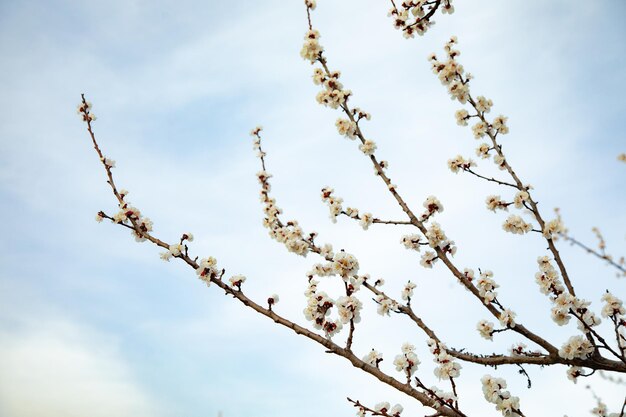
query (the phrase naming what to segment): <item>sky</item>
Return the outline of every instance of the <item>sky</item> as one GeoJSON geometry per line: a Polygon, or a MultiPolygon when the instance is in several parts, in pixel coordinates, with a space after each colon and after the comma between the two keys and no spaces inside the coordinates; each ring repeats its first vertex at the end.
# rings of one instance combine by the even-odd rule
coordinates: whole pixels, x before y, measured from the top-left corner
{"type": "MultiPolygon", "coordinates": [[[[304,325],[306,273],[318,259],[297,257],[269,238],[263,226],[255,173],[260,169],[247,132],[261,123],[274,194],[287,219],[297,219],[306,231],[317,230],[320,240],[357,256],[363,272],[386,279],[385,291],[398,296],[407,279],[417,283],[415,308],[449,345],[484,353],[504,352],[519,339],[505,333],[485,342],[474,329],[485,313],[440,265],[428,271],[399,242],[406,228],[374,225],[367,232],[344,218],[333,225],[318,192],[331,185],[347,204],[382,218],[401,219],[402,213],[354,142],[339,137],[334,126],[338,113],[316,104],[311,65],[299,56],[307,21],[301,1],[121,1],[0,1],[0,215],[0,417],[61,416],[174,416],[275,417],[355,414],[345,396],[373,405],[379,401],[401,402],[410,416],[429,411],[309,342],[227,298],[214,286],[207,289],[184,264],[159,260],[157,247],[136,243],[123,228],[93,221],[98,210],[114,213],[116,205],[86,131],[75,110],[83,92],[94,105],[96,135],[105,154],[116,161],[116,182],[130,191],[129,200],[154,221],[156,235],[171,242],[188,230],[196,237],[189,250],[201,257],[214,256],[231,274],[246,274],[245,292],[258,301],[279,293],[278,313],[304,325]]],[[[493,270],[501,296],[517,313],[519,321],[560,344],[576,333],[574,324],[560,328],[549,320],[550,305],[535,285],[536,257],[545,254],[545,243],[536,236],[507,235],[500,227],[506,216],[486,211],[483,200],[490,194],[507,195],[508,191],[448,170],[445,161],[458,154],[473,155],[476,144],[469,129],[455,125],[454,115],[460,104],[451,101],[428,65],[428,53],[440,53],[449,35],[458,35],[462,64],[475,76],[473,92],[494,99],[493,113],[508,115],[511,132],[503,141],[506,154],[523,181],[530,184],[546,218],[559,206],[571,234],[593,245],[593,225],[604,231],[610,253],[626,253],[625,166],[616,159],[626,148],[623,120],[625,87],[621,81],[626,65],[626,6],[621,2],[552,1],[458,2],[455,14],[442,16],[424,37],[406,40],[392,27],[386,2],[370,0],[319,1],[313,17],[332,69],[341,70],[344,84],[353,91],[353,103],[373,115],[363,129],[378,145],[377,155],[390,162],[389,174],[409,204],[419,208],[428,195],[437,195],[446,209],[437,220],[459,247],[455,260],[460,266],[493,270]]],[[[513,369],[488,369],[465,363],[459,383],[462,405],[472,415],[498,415],[482,397],[479,378],[486,373],[505,377],[528,415],[585,415],[595,404],[587,383],[616,411],[623,401],[624,386],[611,385],[597,375],[575,385],[565,378],[565,367],[528,368],[533,388],[513,369]]],[[[434,377],[425,336],[400,317],[378,317],[375,303],[364,296],[363,320],[356,333],[355,350],[360,357],[374,347],[385,354],[384,369],[395,375],[391,362],[404,341],[416,344],[422,363],[419,374],[428,385],[444,385],[434,377]]],[[[578,292],[599,310],[601,294],[607,289],[624,298],[626,282],[599,261],[562,242],[559,246],[578,292]]],[[[481,173],[501,175],[490,163],[480,163],[481,173]]]]}

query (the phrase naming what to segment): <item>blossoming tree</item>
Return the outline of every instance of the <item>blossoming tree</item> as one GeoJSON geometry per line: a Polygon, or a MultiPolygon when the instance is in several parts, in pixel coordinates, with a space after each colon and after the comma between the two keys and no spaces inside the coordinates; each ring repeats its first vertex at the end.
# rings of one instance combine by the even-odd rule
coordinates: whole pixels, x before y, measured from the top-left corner
{"type": "MultiPolygon", "coordinates": [[[[432,416],[470,416],[474,411],[463,406],[463,394],[457,386],[464,363],[489,368],[490,372],[481,379],[484,398],[505,416],[525,416],[523,399],[507,390],[507,383],[498,374],[498,367],[516,367],[528,378],[525,367],[563,366],[563,377],[575,381],[599,372],[615,380],[626,371],[626,311],[619,297],[601,288],[603,306],[596,310],[576,289],[575,280],[558,250],[557,240],[567,241],[604,260],[622,276],[626,275],[624,259],[616,259],[607,254],[603,236],[595,229],[601,244],[595,249],[569,235],[558,212],[550,218],[539,206],[530,186],[509,162],[501,144],[502,137],[509,133],[506,115],[490,116],[493,101],[472,91],[472,77],[460,63],[456,37],[451,37],[444,47],[444,57],[430,56],[433,72],[460,107],[455,116],[457,125],[471,126],[472,136],[480,141],[475,154],[481,163],[493,162],[502,173],[498,178],[484,175],[475,161],[461,155],[451,158],[447,163],[451,172],[468,174],[501,189],[501,194],[486,197],[486,209],[495,212],[512,212],[501,225],[505,232],[522,235],[535,233],[541,236],[547,248],[537,259],[535,284],[551,305],[551,319],[561,327],[575,322],[577,328],[565,343],[557,344],[549,334],[525,325],[517,316],[510,301],[498,297],[498,284],[492,271],[465,267],[455,261],[456,244],[435,219],[443,210],[443,203],[435,196],[428,196],[419,209],[410,205],[392,180],[387,161],[378,158],[376,142],[368,138],[366,125],[371,115],[353,103],[352,92],[339,81],[341,73],[333,67],[320,42],[320,34],[312,25],[316,0],[304,0],[308,26],[300,56],[313,65],[313,81],[320,89],[316,99],[318,103],[338,113],[336,127],[339,134],[358,144],[358,150],[371,162],[374,174],[387,186],[389,196],[401,209],[405,216],[397,220],[384,219],[348,206],[330,186],[321,189],[321,198],[328,206],[332,221],[342,216],[356,221],[365,230],[374,225],[404,226],[412,231],[399,237],[401,245],[416,255],[424,268],[444,268],[483,310],[486,318],[477,321],[476,330],[483,339],[492,340],[504,331],[514,334],[521,340],[505,352],[487,354],[449,347],[436,329],[414,309],[411,302],[418,297],[415,283],[407,281],[398,297],[383,290],[384,280],[372,278],[360,268],[359,260],[347,250],[335,250],[331,244],[318,242],[317,233],[306,231],[296,220],[286,220],[272,193],[260,126],[252,130],[253,145],[262,169],[257,173],[264,216],[263,224],[272,238],[298,256],[316,256],[319,260],[306,275],[304,316],[310,325],[300,325],[295,318],[284,317],[278,310],[279,296],[274,294],[263,300],[253,300],[245,292],[246,276],[232,275],[211,256],[201,258],[192,252],[192,233],[183,233],[176,241],[168,241],[154,234],[152,222],[127,200],[128,192],[117,187],[113,174],[115,162],[103,154],[94,134],[92,105],[83,96],[78,111],[84,121],[119,208],[115,215],[99,211],[95,220],[108,220],[129,230],[138,242],[147,241],[162,248],[161,258],[166,261],[175,258],[190,267],[207,286],[215,286],[248,308],[321,346],[328,352],[341,357],[379,382],[406,394],[408,401],[416,401],[433,410],[432,416]],[[407,341],[394,352],[393,367],[383,366],[383,352],[357,344],[358,329],[368,324],[360,320],[369,297],[380,315],[412,323],[423,335],[435,364],[434,374],[439,382],[434,386],[427,382],[431,377],[420,372],[416,347],[407,341]],[[341,293],[323,291],[330,279],[340,283],[341,293]],[[603,319],[610,322],[610,331],[598,328],[603,319]]],[[[450,0],[416,0],[399,2],[391,0],[390,16],[395,27],[407,38],[424,35],[432,24],[435,16],[455,12],[450,0]]],[[[359,415],[399,417],[403,411],[402,405],[348,398],[359,415]]],[[[626,399],[610,399],[613,406],[621,408],[610,414],[600,395],[592,412],[599,416],[626,416],[626,399]]]]}

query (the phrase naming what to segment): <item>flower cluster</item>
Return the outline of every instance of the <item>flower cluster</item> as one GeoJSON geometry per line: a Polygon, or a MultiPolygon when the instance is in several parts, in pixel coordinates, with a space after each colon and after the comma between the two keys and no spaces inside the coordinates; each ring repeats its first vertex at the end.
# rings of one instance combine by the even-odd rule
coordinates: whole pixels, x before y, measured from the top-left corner
{"type": "MultiPolygon", "coordinates": [[[[137,242],[142,242],[146,240],[146,234],[153,230],[153,223],[149,218],[142,215],[139,209],[130,205],[130,202],[124,200],[129,191],[122,190],[119,194],[122,201],[119,205],[119,210],[111,219],[112,222],[119,224],[124,224],[132,227],[131,234],[137,242]]],[[[96,217],[96,221],[101,221],[104,213],[99,212],[96,217]]]]}
{"type": "Polygon", "coordinates": [[[318,31],[312,29],[307,31],[304,37],[305,41],[301,50],[300,54],[303,59],[308,60],[312,63],[319,59],[321,52],[322,54],[323,48],[319,42],[320,35],[318,31]]]}
{"type": "Polygon", "coordinates": [[[334,195],[334,189],[330,187],[324,187],[321,191],[321,195],[322,201],[326,203],[329,208],[330,212],[330,217],[334,224],[336,222],[336,218],[343,212],[343,205],[342,207],[343,200],[341,197],[337,197],[334,195]]]}
{"type": "MultiPolygon", "coordinates": [[[[607,406],[604,402],[599,399],[601,398],[596,397],[597,404],[598,405],[591,410],[590,409],[591,413],[595,416],[602,417],[623,417],[624,413],[624,411],[620,413],[609,413],[607,406]]],[[[624,410],[625,409],[623,407],[622,410],[624,410]]]]}
{"type": "Polygon", "coordinates": [[[434,361],[437,365],[434,370],[434,374],[440,379],[449,379],[459,377],[462,366],[450,355],[447,352],[445,344],[444,344],[433,339],[429,339],[427,343],[431,352],[434,356],[434,361]]]}
{"type": "Polygon", "coordinates": [[[82,101],[77,107],[77,114],[81,115],[83,121],[88,122],[94,121],[97,119],[95,115],[91,112],[92,106],[91,102],[86,101],[82,101]]]}
{"type": "Polygon", "coordinates": [[[475,162],[470,159],[467,160],[463,157],[461,155],[457,155],[457,156],[453,158],[448,160],[448,166],[450,170],[454,173],[458,173],[459,171],[463,171],[468,170],[472,167],[476,166],[475,162]]]}
{"type": "Polygon", "coordinates": [[[363,213],[365,214],[361,215],[359,223],[364,230],[368,230],[369,226],[373,224],[374,218],[372,214],[370,213],[363,213]]]}
{"type": "Polygon", "coordinates": [[[396,356],[393,363],[395,366],[397,371],[401,371],[409,378],[415,373],[420,362],[415,352],[415,346],[408,343],[404,343],[401,348],[402,353],[396,356]]]}
{"type": "Polygon", "coordinates": [[[334,300],[328,296],[324,291],[317,291],[317,281],[311,280],[308,288],[305,294],[307,297],[307,305],[303,311],[306,319],[312,322],[315,328],[319,330],[324,329],[329,337],[341,330],[341,322],[336,322],[327,318],[330,314],[330,310],[335,304],[334,300]]]}
{"type": "Polygon", "coordinates": [[[497,210],[501,210],[508,211],[508,206],[512,203],[507,203],[503,200],[501,198],[499,195],[491,195],[486,198],[485,202],[488,210],[490,210],[494,212],[497,210]]]}
{"type": "Polygon", "coordinates": [[[421,216],[421,221],[425,221],[436,213],[441,213],[444,209],[442,203],[434,196],[429,196],[422,205],[426,210],[421,216]]]}
{"type": "MultiPolygon", "coordinates": [[[[457,38],[453,35],[445,45],[444,48],[448,57],[448,61],[442,62],[438,61],[435,54],[431,54],[429,58],[433,71],[439,78],[442,84],[447,87],[449,93],[452,100],[457,100],[464,105],[469,99],[469,88],[468,83],[471,78],[470,75],[463,79],[464,70],[463,66],[454,59],[461,53],[453,48],[457,42],[457,38]]],[[[467,118],[464,114],[456,115],[458,123],[460,116],[467,120],[467,118]]]]}
{"type": "Polygon", "coordinates": [[[427,251],[421,256],[420,265],[426,268],[431,268],[438,258],[438,255],[433,251],[427,251]]]}
{"type": "Polygon", "coordinates": [[[485,143],[481,143],[476,149],[475,151],[477,156],[481,158],[482,159],[489,159],[491,155],[490,156],[490,151],[494,149],[495,148],[490,147],[489,144],[485,143]]]}
{"type": "MultiPolygon", "coordinates": [[[[489,270],[485,271],[480,273],[480,276],[476,284],[479,291],[479,294],[483,299],[486,304],[492,302],[497,296],[497,292],[494,290],[500,286],[493,280],[493,272],[489,270]]],[[[470,271],[473,277],[473,271],[470,271]]]]}
{"type": "Polygon", "coordinates": [[[499,170],[505,170],[507,166],[507,163],[505,157],[501,154],[497,154],[499,155],[495,155],[493,159],[494,165],[495,163],[499,170]]]}
{"type": "MultiPolygon", "coordinates": [[[[351,91],[343,88],[343,84],[338,80],[341,74],[339,71],[335,71],[326,73],[321,68],[314,68],[313,80],[316,85],[321,85],[325,88],[317,94],[316,98],[317,102],[332,109],[336,109],[344,105],[346,101],[351,95],[351,91]]],[[[351,128],[351,126],[346,126],[346,135],[351,128]]],[[[355,125],[353,134],[356,134],[356,127],[355,125]]]]}
{"type": "Polygon", "coordinates": [[[553,306],[551,310],[551,316],[553,321],[562,326],[568,323],[573,312],[578,321],[578,327],[582,332],[587,332],[589,328],[596,326],[602,322],[600,318],[596,316],[594,312],[589,309],[590,302],[584,300],[574,296],[565,290],[558,273],[547,256],[542,256],[537,259],[539,270],[535,275],[535,279],[539,286],[542,293],[550,296],[553,306]]]}
{"type": "Polygon", "coordinates": [[[416,234],[412,234],[410,235],[406,235],[402,237],[401,242],[405,247],[405,248],[417,251],[419,251],[421,245],[425,245],[428,243],[422,242],[421,241],[422,237],[416,234]]]}
{"type": "Polygon", "coordinates": [[[507,386],[506,381],[501,378],[496,378],[486,374],[481,380],[484,397],[487,401],[496,405],[496,410],[500,411],[505,417],[517,417],[521,416],[519,398],[510,394],[510,392],[505,390],[507,386]]]}
{"type": "Polygon", "coordinates": [[[425,393],[437,403],[443,405],[453,406],[458,400],[457,396],[452,392],[447,392],[442,390],[435,386],[433,386],[425,393]]]}
{"type": "MultiPolygon", "coordinates": [[[[507,122],[508,118],[502,115],[497,116],[490,122],[485,115],[490,112],[493,105],[493,101],[482,96],[472,99],[469,86],[472,78],[471,74],[465,74],[463,66],[455,60],[461,53],[454,48],[458,38],[452,36],[444,47],[448,59],[444,61],[439,61],[434,53],[429,57],[433,71],[439,78],[442,84],[447,87],[452,100],[456,100],[463,104],[470,103],[475,111],[472,115],[465,108],[455,111],[455,118],[458,125],[467,126],[470,118],[477,118],[476,123],[471,127],[475,139],[480,139],[488,136],[492,142],[492,146],[483,142],[476,150],[476,155],[483,159],[489,159],[491,149],[496,151],[493,161],[501,170],[507,169],[506,161],[499,146],[495,142],[497,136],[509,133],[507,122]]],[[[457,173],[459,169],[466,170],[474,163],[470,160],[466,162],[461,156],[448,162],[450,169],[457,173]],[[463,164],[469,164],[466,168],[463,164]]]]}
{"type": "Polygon", "coordinates": [[[395,417],[399,417],[403,410],[403,408],[400,404],[396,404],[392,408],[389,402],[382,402],[374,405],[374,411],[380,415],[383,415],[395,417]]]}
{"type": "Polygon", "coordinates": [[[337,299],[336,304],[338,311],[338,315],[340,320],[344,325],[352,321],[356,323],[360,322],[360,311],[362,308],[362,303],[353,295],[349,296],[344,296],[337,299]]]}
{"type": "Polygon", "coordinates": [[[391,311],[397,312],[398,308],[398,305],[396,301],[388,297],[383,294],[379,294],[375,299],[378,305],[377,312],[381,315],[385,315],[389,316],[391,311]]]}
{"type": "Polygon", "coordinates": [[[235,275],[228,279],[231,285],[231,286],[240,290],[241,290],[241,285],[246,281],[246,277],[242,275],[235,275]]]}
{"type": "Polygon", "coordinates": [[[626,315],[626,308],[624,308],[622,300],[614,296],[614,295],[607,291],[602,297],[602,299],[605,303],[601,312],[601,315],[606,318],[611,317],[620,318],[618,317],[626,315]]]}
{"type": "Polygon", "coordinates": [[[523,343],[519,342],[512,345],[509,350],[510,354],[515,357],[526,356],[535,356],[540,354],[540,352],[536,351],[528,351],[527,349],[527,345],[523,343]]]}
{"type": "Polygon", "coordinates": [[[552,264],[550,258],[546,256],[541,256],[536,259],[539,267],[539,272],[536,273],[535,277],[536,281],[540,288],[541,293],[546,295],[553,294],[557,296],[564,292],[564,288],[560,280],[559,274],[552,264]]]}
{"type": "Polygon", "coordinates": [[[362,358],[363,361],[370,365],[378,368],[380,362],[384,360],[381,353],[373,349],[369,352],[369,353],[362,358]]]}
{"type": "Polygon", "coordinates": [[[484,137],[487,133],[489,129],[489,125],[482,121],[478,121],[472,128],[472,129],[475,139],[479,139],[484,137]]]}
{"type": "Polygon", "coordinates": [[[341,198],[333,197],[331,191],[329,195],[330,188],[326,188],[322,190],[322,199],[328,204],[330,211],[330,216],[334,223],[340,214],[344,214],[352,219],[359,220],[359,224],[364,230],[368,230],[369,226],[374,223],[374,216],[370,213],[365,213],[360,216],[358,208],[348,207],[344,210],[340,203],[344,202],[341,198]],[[330,197],[325,198],[325,194],[330,197]]]}
{"type": "Polygon", "coordinates": [[[556,218],[545,223],[542,233],[546,239],[551,239],[556,240],[557,236],[561,233],[565,232],[565,227],[562,222],[560,218],[556,218]]]}
{"type": "MultiPolygon", "coordinates": [[[[211,279],[216,277],[218,275],[217,262],[214,257],[210,257],[202,259],[198,262],[198,268],[196,269],[196,273],[200,279],[204,281],[208,287],[209,285],[210,287],[211,279]]],[[[172,251],[172,247],[170,245],[170,252],[172,251]]],[[[178,247],[177,250],[181,250],[178,247]]]]}
{"type": "Polygon", "coordinates": [[[569,379],[575,383],[577,383],[577,378],[581,376],[584,376],[582,367],[573,366],[568,368],[566,372],[568,379],[569,379]]]}
{"type": "Polygon", "coordinates": [[[336,122],[336,126],[340,134],[350,139],[360,138],[361,142],[359,148],[366,156],[373,156],[377,148],[376,144],[372,139],[364,139],[359,129],[358,123],[362,119],[369,120],[371,117],[369,113],[365,112],[358,108],[349,109],[347,101],[352,94],[350,90],[344,88],[343,84],[339,81],[340,71],[332,71],[328,70],[325,59],[322,55],[323,49],[317,41],[319,38],[319,32],[310,29],[305,36],[305,43],[302,50],[301,55],[312,62],[319,61],[323,66],[323,68],[315,68],[312,76],[314,84],[323,86],[325,88],[317,94],[316,101],[325,106],[335,109],[341,108],[348,115],[349,119],[339,118],[336,122]]]}
{"type": "Polygon", "coordinates": [[[441,249],[445,253],[449,253],[453,256],[456,252],[456,246],[454,246],[454,241],[448,239],[438,223],[434,222],[428,227],[425,235],[431,248],[437,248],[441,249]]]}
{"type": "Polygon", "coordinates": [[[332,265],[333,272],[339,275],[345,279],[349,277],[357,274],[359,269],[359,264],[357,259],[352,255],[343,251],[340,251],[334,255],[332,265]]]}
{"type": "Polygon", "coordinates": [[[401,299],[410,301],[411,297],[413,297],[414,289],[416,288],[416,284],[411,282],[412,281],[408,281],[403,289],[401,293],[401,299]]]}
{"type": "Polygon", "coordinates": [[[260,132],[262,131],[262,126],[258,126],[251,130],[250,134],[253,138],[253,149],[256,153],[256,156],[261,159],[265,157],[266,155],[264,151],[262,151],[261,144],[260,132]]]}
{"type": "Polygon", "coordinates": [[[346,119],[338,118],[335,124],[340,135],[345,136],[350,139],[354,140],[356,138],[357,130],[357,126],[356,122],[346,119]]]}
{"type": "Polygon", "coordinates": [[[523,234],[527,233],[532,230],[532,225],[524,221],[520,216],[516,215],[512,215],[507,218],[503,224],[502,228],[506,231],[515,234],[523,234]]]}
{"type": "Polygon", "coordinates": [[[366,139],[360,146],[359,144],[359,148],[365,155],[372,156],[377,148],[376,142],[372,141],[373,140],[366,139]]]}
{"type": "Polygon", "coordinates": [[[570,360],[577,358],[584,359],[586,358],[594,352],[594,347],[591,343],[586,337],[580,335],[569,337],[567,342],[563,344],[558,353],[560,357],[570,360]]]}
{"type": "Polygon", "coordinates": [[[313,323],[315,328],[326,332],[327,337],[331,337],[336,334],[342,329],[342,325],[351,322],[356,323],[360,322],[360,312],[363,304],[352,294],[360,289],[362,283],[368,279],[368,275],[358,276],[359,263],[354,256],[343,251],[334,254],[330,245],[326,245],[320,250],[320,254],[331,261],[325,264],[316,264],[308,274],[309,278],[307,289],[304,294],[307,298],[307,305],[304,311],[305,318],[313,323]],[[317,289],[319,281],[313,279],[313,275],[322,276],[340,275],[346,284],[347,295],[340,297],[335,301],[326,293],[317,289]],[[338,319],[333,321],[329,318],[332,307],[337,307],[338,319]]]}
{"type": "Polygon", "coordinates": [[[416,34],[421,36],[435,23],[430,20],[440,6],[443,14],[451,14],[455,11],[451,0],[444,0],[435,2],[424,0],[404,0],[398,9],[394,4],[387,15],[392,17],[394,28],[402,30],[404,38],[414,38],[416,34]]]}
{"type": "Polygon", "coordinates": [[[508,328],[513,328],[516,324],[514,319],[516,315],[514,312],[509,309],[505,309],[505,310],[501,312],[499,317],[498,318],[501,325],[508,328]]]}
{"type": "MultiPolygon", "coordinates": [[[[280,243],[284,244],[289,251],[305,257],[310,250],[309,241],[305,238],[304,233],[298,222],[294,220],[283,223],[279,217],[282,211],[276,204],[276,200],[269,195],[271,188],[269,181],[271,174],[264,170],[257,173],[257,178],[261,186],[260,199],[263,205],[263,209],[265,216],[263,220],[263,226],[269,230],[270,237],[280,243]]],[[[257,156],[263,161],[265,154],[262,150],[260,133],[263,129],[259,126],[250,132],[254,139],[254,148],[257,152],[257,156]]],[[[309,237],[313,237],[316,233],[311,233],[309,237]]]]}
{"type": "Polygon", "coordinates": [[[479,332],[480,336],[488,340],[493,340],[494,327],[493,323],[486,320],[482,320],[480,321],[479,321],[476,327],[479,332]]]}

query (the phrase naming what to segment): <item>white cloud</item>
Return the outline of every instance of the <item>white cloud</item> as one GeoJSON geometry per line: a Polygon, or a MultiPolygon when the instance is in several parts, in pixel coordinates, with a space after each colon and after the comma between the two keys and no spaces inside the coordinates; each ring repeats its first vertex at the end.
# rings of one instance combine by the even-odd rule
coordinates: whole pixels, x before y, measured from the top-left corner
{"type": "Polygon", "coordinates": [[[159,409],[159,400],[151,396],[133,374],[132,366],[122,356],[115,338],[63,319],[53,319],[49,317],[36,320],[20,320],[12,326],[3,321],[0,336],[0,415],[14,417],[27,417],[48,416],[53,417],[108,416],[155,416],[162,415],[159,409]]]}

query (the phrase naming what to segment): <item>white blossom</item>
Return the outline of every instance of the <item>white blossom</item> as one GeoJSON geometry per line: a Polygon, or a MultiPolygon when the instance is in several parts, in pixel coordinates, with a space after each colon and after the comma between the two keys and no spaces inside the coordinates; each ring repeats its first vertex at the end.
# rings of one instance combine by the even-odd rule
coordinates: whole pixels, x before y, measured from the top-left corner
{"type": "Polygon", "coordinates": [[[427,342],[430,350],[434,357],[434,362],[438,365],[434,370],[434,374],[441,380],[450,380],[448,379],[459,377],[462,366],[457,362],[456,362],[452,356],[448,354],[446,345],[433,339],[429,339],[427,342]]]}
{"type": "Polygon", "coordinates": [[[423,220],[427,219],[435,213],[440,213],[444,211],[443,206],[441,202],[434,196],[428,196],[423,205],[426,210],[426,212],[421,216],[423,220]]]}
{"type": "Polygon", "coordinates": [[[488,340],[493,340],[493,336],[494,324],[486,320],[482,320],[480,321],[479,321],[476,327],[482,337],[488,340]]]}
{"type": "Polygon", "coordinates": [[[415,287],[416,289],[416,284],[415,284],[410,281],[409,281],[402,290],[401,297],[403,300],[407,300],[411,298],[413,295],[413,291],[415,287]]]}
{"type": "Polygon", "coordinates": [[[375,300],[378,304],[377,312],[381,315],[385,315],[389,316],[391,311],[396,311],[398,307],[397,303],[393,300],[387,297],[382,294],[378,294],[375,300]]]}
{"type": "Polygon", "coordinates": [[[486,198],[485,202],[488,210],[490,210],[494,212],[498,209],[508,211],[508,204],[504,201],[503,201],[499,195],[490,195],[486,198]]]}
{"type": "Polygon", "coordinates": [[[489,113],[493,104],[492,100],[488,99],[483,96],[478,96],[476,100],[476,110],[482,113],[489,113]]]}
{"type": "Polygon", "coordinates": [[[478,121],[472,128],[473,133],[475,138],[479,139],[485,136],[488,132],[489,128],[488,124],[482,121],[478,121]]]}
{"type": "Polygon", "coordinates": [[[523,234],[527,233],[532,230],[532,225],[525,222],[520,216],[512,215],[507,218],[502,227],[506,231],[515,234],[523,234]]]}
{"type": "Polygon", "coordinates": [[[372,366],[378,367],[378,363],[383,360],[382,355],[381,353],[373,349],[370,352],[362,358],[363,361],[372,366]]]}
{"type": "Polygon", "coordinates": [[[361,319],[360,315],[360,311],[362,308],[362,303],[354,296],[344,296],[337,299],[336,304],[340,321],[344,324],[346,324],[352,321],[357,324],[361,319]]]}
{"type": "Polygon", "coordinates": [[[305,41],[301,50],[300,54],[302,58],[308,60],[312,63],[316,61],[319,56],[319,54],[323,51],[323,47],[319,43],[319,39],[320,35],[317,30],[308,30],[304,37],[305,41]]]}
{"type": "Polygon", "coordinates": [[[217,260],[213,257],[209,257],[201,259],[196,270],[197,275],[209,286],[211,281],[212,277],[217,274],[217,260]]]}
{"type": "Polygon", "coordinates": [[[462,157],[461,155],[457,155],[455,158],[449,159],[447,163],[449,168],[453,173],[458,173],[460,169],[461,171],[469,169],[476,165],[471,159],[467,160],[462,157]]]}
{"type": "Polygon", "coordinates": [[[364,213],[361,217],[360,221],[359,222],[361,226],[364,230],[368,230],[369,226],[372,224],[374,219],[372,214],[370,213],[364,213]]]}
{"type": "Polygon", "coordinates": [[[380,413],[386,413],[391,407],[389,402],[380,402],[382,403],[378,403],[374,406],[374,410],[380,413]]]}
{"type": "Polygon", "coordinates": [[[565,359],[571,360],[576,358],[585,359],[594,352],[594,348],[586,337],[578,335],[569,338],[567,342],[563,344],[559,351],[559,356],[565,359]]]}
{"type": "Polygon", "coordinates": [[[602,309],[601,314],[604,317],[615,317],[622,316],[626,315],[626,310],[623,305],[622,301],[611,293],[607,291],[602,297],[601,300],[605,302],[605,304],[602,309]]]}
{"type": "Polygon", "coordinates": [[[418,251],[420,250],[420,246],[421,236],[420,236],[416,234],[412,234],[410,235],[406,235],[402,237],[401,242],[405,247],[405,248],[414,250],[418,251]]]}
{"type": "Polygon", "coordinates": [[[483,392],[484,396],[487,401],[496,405],[496,410],[500,411],[504,417],[516,417],[520,415],[518,412],[520,409],[519,398],[511,395],[509,391],[503,390],[507,387],[506,380],[499,378],[495,378],[489,375],[485,375],[481,380],[483,387],[483,392]]]}
{"type": "Polygon", "coordinates": [[[492,279],[493,275],[492,271],[487,270],[480,273],[480,276],[476,284],[479,290],[479,294],[483,299],[485,303],[491,303],[496,297],[498,293],[494,290],[500,286],[492,279]]]}
{"type": "Polygon", "coordinates": [[[277,304],[279,301],[279,297],[277,294],[273,294],[269,297],[268,298],[268,304],[273,305],[277,304]]]}
{"type": "Polygon", "coordinates": [[[486,159],[490,158],[490,153],[489,153],[492,148],[486,143],[481,143],[476,149],[476,155],[480,157],[482,159],[486,159]]]}
{"type": "Polygon", "coordinates": [[[359,144],[359,149],[366,155],[373,155],[377,147],[375,142],[371,140],[365,140],[365,142],[360,145],[359,144]]]}
{"type": "Polygon", "coordinates": [[[505,157],[499,154],[494,156],[493,161],[498,167],[501,170],[505,170],[506,168],[506,162],[505,157]]]}
{"type": "Polygon", "coordinates": [[[395,366],[397,371],[400,371],[404,373],[409,377],[413,375],[417,369],[420,362],[417,356],[414,351],[415,347],[408,343],[402,344],[402,353],[396,356],[393,363],[395,366]]]}
{"type": "Polygon", "coordinates": [[[337,334],[341,331],[342,327],[342,323],[338,320],[326,320],[323,324],[322,328],[325,332],[327,337],[330,338],[337,334]]]}
{"type": "Polygon", "coordinates": [[[520,209],[524,208],[524,203],[528,201],[529,199],[529,195],[527,191],[520,191],[516,193],[516,194],[513,201],[516,208],[520,209]]]}
{"type": "Polygon", "coordinates": [[[355,122],[345,119],[339,118],[336,122],[336,126],[339,133],[340,134],[350,139],[355,139],[357,130],[357,126],[355,122]]]}
{"type": "Polygon", "coordinates": [[[442,243],[447,241],[447,238],[444,231],[443,231],[438,223],[434,222],[429,226],[425,235],[428,240],[430,247],[434,248],[441,247],[442,243]]]}
{"type": "Polygon", "coordinates": [[[388,414],[394,417],[399,417],[402,412],[403,412],[403,407],[399,404],[395,404],[388,412],[388,414]]]}
{"type": "Polygon", "coordinates": [[[516,314],[512,311],[508,309],[505,309],[504,311],[500,313],[499,320],[502,326],[507,327],[513,328],[516,324],[514,320],[516,314]]]}
{"type": "Polygon", "coordinates": [[[557,235],[565,231],[565,228],[560,218],[556,218],[545,223],[543,230],[543,235],[548,239],[556,239],[557,235]]]}
{"type": "Polygon", "coordinates": [[[574,366],[567,368],[567,375],[568,379],[569,379],[575,383],[577,383],[577,378],[582,375],[583,375],[583,369],[580,367],[574,366]]]}
{"type": "Polygon", "coordinates": [[[433,263],[435,262],[438,257],[436,253],[432,251],[426,251],[422,256],[420,262],[421,265],[426,268],[432,268],[433,263]]]}
{"type": "Polygon", "coordinates": [[[229,279],[230,284],[233,288],[234,287],[240,288],[242,284],[246,281],[246,277],[242,275],[235,275],[230,278],[229,279]]]}
{"type": "Polygon", "coordinates": [[[496,129],[499,134],[507,134],[509,133],[509,129],[506,123],[508,119],[509,118],[504,116],[500,115],[493,120],[492,125],[494,129],[496,129]]]}
{"type": "Polygon", "coordinates": [[[455,116],[457,124],[461,126],[467,126],[467,120],[469,119],[469,115],[467,111],[465,109],[461,109],[457,111],[456,110],[455,116]]]}
{"type": "Polygon", "coordinates": [[[359,268],[359,264],[356,258],[352,255],[342,251],[335,254],[333,258],[333,263],[332,265],[334,272],[343,277],[346,277],[350,275],[357,275],[359,268]]]}

